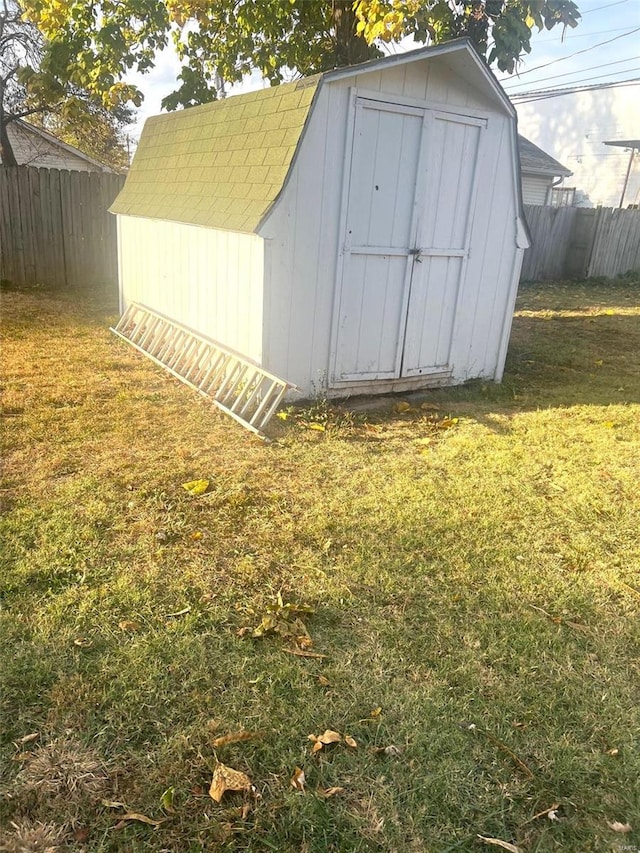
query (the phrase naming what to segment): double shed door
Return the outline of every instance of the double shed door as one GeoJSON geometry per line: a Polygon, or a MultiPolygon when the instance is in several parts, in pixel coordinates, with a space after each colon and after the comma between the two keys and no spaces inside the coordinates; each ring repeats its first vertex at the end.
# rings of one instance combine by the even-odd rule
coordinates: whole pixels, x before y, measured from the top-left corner
{"type": "Polygon", "coordinates": [[[335,383],[408,377],[448,371],[458,296],[468,255],[475,192],[478,152],[485,119],[441,111],[400,105],[359,97],[356,102],[343,247],[342,272],[339,288],[332,378],[335,383]]]}

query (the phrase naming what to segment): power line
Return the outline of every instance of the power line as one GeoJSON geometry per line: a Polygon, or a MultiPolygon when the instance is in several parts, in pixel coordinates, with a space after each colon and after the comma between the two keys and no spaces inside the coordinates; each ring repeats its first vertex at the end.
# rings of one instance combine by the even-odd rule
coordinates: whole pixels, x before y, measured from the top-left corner
{"type": "Polygon", "coordinates": [[[615,81],[608,83],[571,87],[560,89],[549,89],[537,90],[524,93],[515,94],[511,96],[512,102],[523,103],[557,97],[581,92],[601,90],[634,85],[640,82],[640,77],[619,81],[615,81]]]}
{"type": "Polygon", "coordinates": [[[606,4],[592,9],[585,10],[580,16],[605,9],[608,9],[618,5],[622,5],[630,0],[617,0],[617,2],[611,3],[606,4]]]}
{"type": "Polygon", "coordinates": [[[547,38],[544,43],[548,44],[552,42],[565,42],[571,39],[571,40],[579,38],[589,38],[605,34],[627,31],[628,26],[622,27],[605,30],[582,33],[572,33],[567,35],[554,38],[547,38]]]}
{"type": "Polygon", "coordinates": [[[577,85],[595,80],[600,80],[605,77],[609,76],[613,76],[619,74],[625,74],[633,72],[640,70],[640,67],[636,67],[632,68],[628,68],[623,70],[611,72],[606,73],[601,75],[597,75],[570,82],[574,83],[577,85]]]}
{"type": "MultiPolygon", "coordinates": [[[[625,59],[593,66],[566,73],[538,79],[535,84],[542,82],[559,78],[583,73],[588,71],[593,70],[636,60],[640,58],[637,56],[633,56],[625,59]]],[[[511,87],[517,87],[530,85],[530,83],[526,82],[515,83],[510,85],[505,85],[505,89],[509,92],[511,87]]],[[[581,81],[573,81],[576,82],[583,82],[581,81]]]]}
{"type": "Polygon", "coordinates": [[[635,33],[640,32],[640,26],[623,34],[591,46],[560,58],[526,70],[515,75],[519,77],[550,66],[566,60],[573,57],[614,42],[635,33]]]}

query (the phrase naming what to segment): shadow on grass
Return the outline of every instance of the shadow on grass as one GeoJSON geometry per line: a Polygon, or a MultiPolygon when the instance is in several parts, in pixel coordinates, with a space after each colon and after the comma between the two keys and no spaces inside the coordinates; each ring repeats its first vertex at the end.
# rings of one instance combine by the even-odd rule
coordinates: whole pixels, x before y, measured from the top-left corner
{"type": "MultiPolygon", "coordinates": [[[[617,406],[640,402],[640,285],[616,281],[596,284],[540,284],[523,286],[518,298],[503,381],[499,384],[482,380],[473,380],[460,386],[386,397],[387,406],[383,407],[380,400],[372,402],[370,413],[377,420],[383,420],[398,400],[406,400],[419,407],[422,402],[435,404],[447,415],[461,415],[480,421],[494,431],[507,432],[509,425],[490,419],[489,414],[511,418],[524,412],[546,409],[566,409],[577,406],[617,406]]],[[[353,406],[360,412],[368,414],[365,404],[353,406]]],[[[416,414],[406,413],[401,419],[410,421],[416,414]]]]}

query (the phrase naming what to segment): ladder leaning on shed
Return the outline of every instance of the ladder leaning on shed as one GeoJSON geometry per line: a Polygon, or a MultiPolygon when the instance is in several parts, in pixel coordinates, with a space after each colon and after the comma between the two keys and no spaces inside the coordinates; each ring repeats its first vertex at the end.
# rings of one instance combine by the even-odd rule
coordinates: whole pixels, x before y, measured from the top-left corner
{"type": "Polygon", "coordinates": [[[204,396],[211,398],[216,406],[251,431],[265,439],[263,430],[283,399],[287,391],[295,387],[219,344],[138,303],[131,303],[111,331],[186,384],[204,396]]]}

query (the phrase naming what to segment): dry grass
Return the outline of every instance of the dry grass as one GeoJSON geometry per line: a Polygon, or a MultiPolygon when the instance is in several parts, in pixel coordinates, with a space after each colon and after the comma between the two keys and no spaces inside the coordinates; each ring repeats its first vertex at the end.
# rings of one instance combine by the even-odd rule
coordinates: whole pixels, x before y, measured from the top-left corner
{"type": "Polygon", "coordinates": [[[62,853],[67,849],[64,845],[65,830],[56,824],[23,820],[18,822],[11,822],[8,830],[0,830],[0,850],[4,853],[62,853]]]}
{"type": "Polygon", "coordinates": [[[18,786],[26,792],[34,793],[39,800],[61,800],[67,807],[70,803],[82,801],[86,799],[98,799],[105,794],[109,786],[109,776],[101,761],[94,751],[88,749],[74,739],[60,738],[46,745],[35,749],[25,757],[24,765],[17,778],[18,786]]]}
{"type": "Polygon", "coordinates": [[[44,293],[9,293],[4,297],[4,466],[0,627],[3,790],[0,820],[54,820],[85,827],[89,840],[65,839],[70,848],[97,851],[410,851],[476,851],[478,833],[516,843],[526,853],[611,853],[640,847],[639,705],[640,606],[640,297],[637,283],[527,286],[520,296],[505,381],[501,387],[482,383],[423,395],[405,413],[386,408],[357,418],[319,404],[274,426],[271,446],[254,439],[107,333],[105,312],[44,293]],[[129,810],[164,821],[157,827],[120,819],[124,810],[96,805],[97,790],[55,818],[32,792],[19,790],[20,768],[38,768],[36,787],[50,803],[73,786],[73,762],[42,767],[42,750],[65,739],[111,774],[112,795],[129,810]],[[304,619],[321,659],[284,654],[281,636],[252,640],[249,634],[280,590],[285,601],[312,604],[316,612],[304,619]],[[254,793],[226,795],[219,807],[206,796],[215,758],[251,776],[254,793]],[[339,744],[312,756],[307,736],[327,728],[354,736],[357,750],[339,744]],[[257,737],[214,749],[212,737],[245,729],[257,737]],[[181,485],[199,477],[211,481],[207,494],[194,499],[181,485]],[[296,765],[307,773],[307,794],[294,791],[289,781],[296,765]],[[18,743],[24,735],[38,731],[43,748],[18,743]],[[535,816],[557,802],[559,822],[535,816]],[[609,828],[616,821],[633,826],[625,835],[609,828]],[[344,790],[327,799],[319,791],[338,786],[344,790]],[[162,794],[173,788],[171,811],[162,794]]]}

